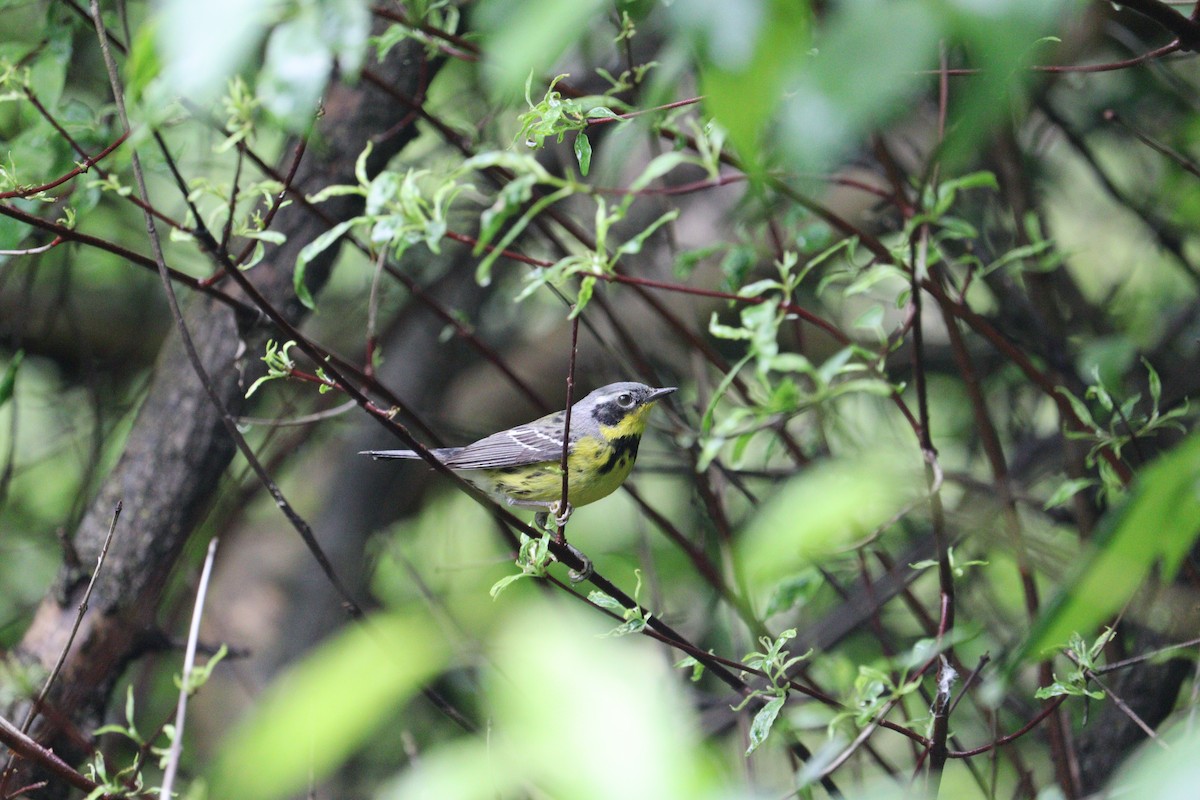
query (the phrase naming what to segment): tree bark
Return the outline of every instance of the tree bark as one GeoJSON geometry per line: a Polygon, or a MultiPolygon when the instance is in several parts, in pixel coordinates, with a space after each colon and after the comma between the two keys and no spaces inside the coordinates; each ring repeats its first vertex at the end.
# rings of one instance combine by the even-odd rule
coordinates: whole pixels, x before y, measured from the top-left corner
{"type": "MultiPolygon", "coordinates": [[[[22,659],[51,668],[65,645],[118,500],[125,509],[71,650],[30,734],[72,762],[83,757],[108,703],[111,690],[123,671],[154,639],[156,613],[165,586],[189,536],[206,515],[236,448],[192,367],[176,330],[164,343],[154,377],[120,459],[89,508],[73,538],[80,566],[64,566],[16,650],[22,659]]],[[[365,79],[353,87],[332,85],[325,98],[324,115],[294,182],[299,196],[334,183],[355,183],[354,164],[370,138],[374,148],[368,167],[373,175],[416,134],[410,109],[365,79]]],[[[249,377],[266,340],[280,335],[259,321],[238,320],[226,306],[199,295],[189,301],[185,319],[202,363],[230,414],[240,414],[249,377]]],[[[327,228],[329,223],[294,199],[281,210],[273,227],[288,238],[247,274],[260,292],[294,324],[307,314],[293,292],[291,274],[299,250],[327,228]]],[[[394,47],[384,62],[371,65],[374,74],[409,97],[419,97],[437,67],[423,61],[422,47],[407,41],[394,47]]],[[[320,205],[321,211],[336,222],[359,214],[362,203],[357,197],[338,197],[320,205]]],[[[315,292],[324,284],[339,248],[333,247],[308,266],[308,286],[315,292]]],[[[9,788],[27,784],[31,774],[26,769],[9,780],[9,788]]],[[[3,709],[8,719],[24,720],[25,707],[3,709]]]]}

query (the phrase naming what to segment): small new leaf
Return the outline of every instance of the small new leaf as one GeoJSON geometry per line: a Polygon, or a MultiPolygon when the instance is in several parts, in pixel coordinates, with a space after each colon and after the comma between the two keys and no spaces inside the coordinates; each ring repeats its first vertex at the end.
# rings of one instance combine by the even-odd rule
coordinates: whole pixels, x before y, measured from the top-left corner
{"type": "Polygon", "coordinates": [[[280,348],[274,340],[268,340],[265,350],[265,354],[262,359],[267,365],[267,374],[256,380],[247,391],[246,397],[249,398],[263,383],[280,378],[288,377],[291,373],[295,366],[289,355],[288,351],[295,346],[296,341],[288,341],[280,348]]]}
{"type": "Polygon", "coordinates": [[[692,671],[690,678],[691,682],[698,682],[702,676],[704,671],[704,664],[692,656],[685,656],[673,665],[678,668],[685,668],[690,667],[692,671]]]}
{"type": "Polygon", "coordinates": [[[574,152],[580,167],[581,175],[585,177],[589,174],[592,151],[589,139],[585,133],[580,132],[576,137],[574,147],[574,152]]]}
{"type": "Polygon", "coordinates": [[[780,694],[769,700],[756,714],[752,723],[749,736],[749,745],[745,753],[747,757],[756,750],[766,739],[786,700],[786,694],[780,694]]]}
{"type": "Polygon", "coordinates": [[[550,559],[549,544],[551,534],[548,532],[539,538],[535,539],[525,534],[521,534],[521,543],[516,563],[522,572],[504,577],[495,583],[488,592],[493,601],[511,584],[523,578],[538,578],[545,577],[550,559]]]}

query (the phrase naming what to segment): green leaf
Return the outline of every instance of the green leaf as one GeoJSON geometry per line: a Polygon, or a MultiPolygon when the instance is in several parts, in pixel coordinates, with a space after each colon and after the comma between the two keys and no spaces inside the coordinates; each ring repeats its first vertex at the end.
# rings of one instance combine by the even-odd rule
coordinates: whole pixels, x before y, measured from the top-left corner
{"type": "Polygon", "coordinates": [[[1090,411],[1085,403],[1064,387],[1056,387],[1057,393],[1064,397],[1068,402],[1075,414],[1084,425],[1091,431],[1096,431],[1098,427],[1090,411]]]}
{"type": "Polygon", "coordinates": [[[969,153],[974,154],[974,147],[993,133],[993,122],[1001,118],[1013,104],[1025,102],[1018,97],[1023,84],[1031,81],[1034,75],[1027,70],[1031,45],[1054,31],[1062,15],[1072,5],[1064,0],[1009,0],[993,5],[983,14],[978,4],[963,2],[937,4],[941,36],[962,43],[980,69],[977,81],[952,109],[948,123],[944,162],[953,165],[969,153]]]}
{"type": "Polygon", "coordinates": [[[779,695],[770,700],[756,713],[752,723],[749,735],[750,743],[744,755],[750,756],[766,739],[776,719],[786,700],[786,695],[779,695]]]}
{"type": "Polygon", "coordinates": [[[331,246],[351,228],[361,220],[357,219],[344,220],[323,233],[302,249],[297,258],[293,276],[293,286],[298,300],[306,307],[310,309],[315,308],[315,303],[305,283],[305,275],[307,266],[312,260],[331,246]]]}
{"type": "Polygon", "coordinates": [[[744,340],[752,338],[753,332],[742,327],[730,326],[718,322],[717,312],[713,311],[711,315],[708,329],[710,334],[718,338],[733,340],[744,340]]]}
{"type": "Polygon", "coordinates": [[[446,659],[445,645],[429,624],[416,615],[384,614],[368,618],[323,644],[272,684],[259,704],[224,743],[211,771],[211,797],[236,797],[242,800],[271,800],[291,796],[332,773],[387,719],[442,667],[446,659]]]}
{"type": "Polygon", "coordinates": [[[1154,409],[1157,409],[1160,402],[1162,390],[1162,385],[1160,377],[1148,360],[1143,357],[1140,360],[1146,369],[1148,374],[1148,386],[1154,409]]]}
{"type": "Polygon", "coordinates": [[[24,357],[24,350],[17,350],[11,358],[2,376],[0,376],[0,407],[3,407],[13,396],[15,389],[15,383],[17,374],[24,357]]]}
{"type": "Polygon", "coordinates": [[[248,3],[243,0],[213,0],[199,4],[193,0],[164,0],[161,6],[160,21],[157,29],[159,54],[164,64],[164,78],[171,92],[189,97],[194,102],[201,103],[216,97],[224,90],[227,81],[244,63],[261,41],[271,9],[267,3],[248,3]]]}
{"type": "Polygon", "coordinates": [[[587,305],[593,295],[597,279],[593,276],[587,275],[581,280],[579,289],[568,319],[573,319],[583,312],[587,305]]]}
{"type": "Polygon", "coordinates": [[[630,185],[630,193],[643,190],[658,178],[683,164],[696,163],[696,159],[683,153],[675,151],[670,151],[657,156],[651,160],[637,177],[630,185]]]}
{"type": "MultiPolygon", "coordinates": [[[[886,2],[838,3],[824,21],[815,54],[797,48],[790,56],[794,61],[803,55],[805,61],[798,64],[799,78],[789,91],[780,110],[779,143],[793,165],[801,169],[822,169],[856,143],[864,132],[880,127],[889,119],[909,109],[908,102],[926,83],[921,70],[936,66],[937,47],[945,27],[934,5],[917,0],[890,0],[886,2]]],[[[776,57],[790,57],[777,52],[776,57]]]]}
{"type": "Polygon", "coordinates": [[[371,20],[368,3],[363,0],[321,0],[320,6],[321,12],[320,29],[329,43],[340,73],[347,80],[357,80],[367,49],[371,20]]]}
{"type": "Polygon", "coordinates": [[[153,80],[159,76],[162,70],[162,64],[156,44],[160,18],[154,17],[136,29],[123,70],[126,79],[127,99],[135,99],[141,95],[153,80]]]}
{"type": "Polygon", "coordinates": [[[366,196],[365,215],[373,216],[384,212],[389,204],[396,199],[405,183],[405,176],[391,170],[386,170],[379,173],[369,184],[366,196]]]}
{"type": "Polygon", "coordinates": [[[622,614],[626,609],[613,598],[605,592],[598,590],[591,590],[588,595],[588,601],[602,608],[608,609],[622,614]]]}
{"type": "Polygon", "coordinates": [[[700,79],[706,107],[727,131],[731,141],[748,164],[755,164],[762,132],[778,107],[785,85],[806,60],[810,35],[810,13],[807,2],[792,0],[760,0],[746,3],[680,3],[674,8],[679,22],[692,32],[703,55],[700,79]]]}
{"type": "Polygon", "coordinates": [[[1035,692],[1035,698],[1041,700],[1051,699],[1060,696],[1083,696],[1102,701],[1106,696],[1105,691],[1087,689],[1085,685],[1076,683],[1066,682],[1056,680],[1050,686],[1038,688],[1035,692]]]}
{"type": "Polygon", "coordinates": [[[763,613],[763,618],[769,618],[776,614],[803,606],[815,593],[822,583],[814,577],[817,573],[813,570],[805,570],[785,577],[773,589],[763,613]]]}
{"type": "Polygon", "coordinates": [[[1200,782],[1200,759],[1196,758],[1200,742],[1200,729],[1194,725],[1187,714],[1179,714],[1174,724],[1165,724],[1166,731],[1159,729],[1156,740],[1161,746],[1139,748],[1113,777],[1105,792],[1108,797],[1149,798],[1156,800],[1190,800],[1200,782]]]}
{"type": "Polygon", "coordinates": [[[1049,509],[1064,505],[1079,492],[1098,484],[1097,480],[1090,478],[1078,478],[1064,481],[1047,500],[1043,506],[1044,509],[1049,509]]]}
{"type": "Polygon", "coordinates": [[[581,132],[575,137],[574,152],[580,167],[581,175],[586,177],[589,173],[592,150],[590,142],[586,134],[581,132]]]}
{"type": "Polygon", "coordinates": [[[646,628],[649,620],[637,617],[628,620],[620,625],[605,633],[601,634],[601,638],[617,638],[639,633],[646,628]]]}
{"type": "Polygon", "coordinates": [[[756,297],[770,290],[782,290],[784,287],[777,279],[763,279],[746,284],[740,288],[737,293],[739,297],[756,297]]]}
{"type": "Polygon", "coordinates": [[[332,65],[332,52],[322,24],[322,18],[315,7],[306,7],[305,13],[276,27],[268,38],[265,61],[257,84],[257,92],[264,108],[272,113],[288,129],[294,132],[303,132],[309,129],[315,119],[318,100],[329,79],[332,65]]]}
{"type": "Polygon", "coordinates": [[[472,254],[480,255],[499,231],[505,221],[518,211],[532,196],[532,191],[538,179],[535,174],[522,174],[505,185],[498,194],[493,204],[480,215],[480,232],[472,254]]]}
{"type": "Polygon", "coordinates": [[[590,21],[606,7],[604,0],[487,0],[477,5],[471,16],[485,34],[485,59],[490,68],[485,74],[499,94],[515,94],[520,90],[528,75],[542,75],[587,28],[590,21]]]}
{"type": "Polygon", "coordinates": [[[491,268],[495,261],[502,253],[524,230],[541,211],[573,193],[572,187],[565,187],[553,193],[542,197],[533,204],[511,227],[500,241],[482,259],[476,269],[476,280],[482,286],[490,285],[491,275],[491,268]]]}
{"type": "Polygon", "coordinates": [[[1062,645],[1074,631],[1086,636],[1125,604],[1154,567],[1161,564],[1161,580],[1170,581],[1200,533],[1200,433],[1193,433],[1183,444],[1158,459],[1138,475],[1125,502],[1105,515],[1097,529],[1094,548],[1076,575],[1039,617],[1025,646],[1018,653],[1012,664],[1040,657],[1048,649],[1062,645]]]}
{"type": "Polygon", "coordinates": [[[858,460],[846,459],[809,466],[804,472],[786,483],[752,517],[738,544],[747,575],[756,585],[771,586],[783,577],[820,562],[879,530],[916,496],[919,483],[917,465],[902,454],[883,452],[881,447],[872,457],[858,460]],[[906,472],[901,465],[912,464],[906,472]]]}
{"type": "Polygon", "coordinates": [[[673,667],[680,668],[691,668],[692,673],[689,679],[694,683],[699,681],[703,675],[704,669],[704,664],[692,656],[686,656],[675,663],[673,667]]]}
{"type": "MultiPolygon", "coordinates": [[[[636,640],[597,638],[609,624],[603,616],[540,602],[506,622],[490,649],[495,668],[486,675],[495,729],[492,764],[502,771],[514,764],[522,776],[544,796],[588,800],[641,797],[656,798],[716,796],[709,773],[695,749],[699,739],[694,716],[666,663],[636,640]],[[563,713],[561,699],[574,691],[570,687],[586,686],[589,702],[599,712],[580,716],[563,713]],[[635,768],[637,763],[655,764],[655,770],[635,768]],[[629,681],[631,675],[640,675],[641,681],[629,681]]],[[[411,793],[406,797],[432,797],[437,795],[411,793]]],[[[477,797],[498,797],[494,790],[477,797]]]]}
{"type": "Polygon", "coordinates": [[[522,572],[508,575],[501,578],[492,585],[489,590],[489,596],[494,601],[512,584],[522,579],[535,577],[530,573],[526,573],[522,572]]]}
{"type": "Polygon", "coordinates": [[[645,241],[661,226],[678,218],[680,211],[676,209],[672,209],[659,217],[644,229],[618,247],[616,251],[616,255],[634,255],[640,252],[645,241]]]}

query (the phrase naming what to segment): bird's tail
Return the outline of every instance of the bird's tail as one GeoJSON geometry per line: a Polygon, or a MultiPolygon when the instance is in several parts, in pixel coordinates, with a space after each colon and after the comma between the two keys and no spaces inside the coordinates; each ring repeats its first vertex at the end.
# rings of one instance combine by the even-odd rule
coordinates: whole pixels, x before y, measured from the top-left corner
{"type": "MultiPolygon", "coordinates": [[[[377,450],[359,451],[359,455],[368,455],[377,460],[382,459],[417,459],[422,458],[415,450],[403,449],[401,450],[377,450]]],[[[460,448],[436,448],[429,450],[436,459],[444,461],[460,448]]]]}

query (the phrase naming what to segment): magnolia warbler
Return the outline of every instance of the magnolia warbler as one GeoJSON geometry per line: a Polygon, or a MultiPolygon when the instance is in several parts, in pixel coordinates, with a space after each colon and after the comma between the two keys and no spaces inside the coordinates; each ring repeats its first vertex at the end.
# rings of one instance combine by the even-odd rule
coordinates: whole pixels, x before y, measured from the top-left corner
{"type": "MultiPolygon", "coordinates": [[[[489,496],[508,505],[544,509],[537,517],[543,527],[548,512],[556,514],[559,524],[564,524],[571,508],[594,502],[614,492],[631,473],[651,407],[662,398],[676,391],[676,387],[654,388],[635,382],[618,382],[596,389],[571,407],[568,455],[568,509],[559,509],[562,492],[561,460],[565,411],[561,411],[491,435],[466,446],[430,449],[431,455],[489,496]]],[[[415,459],[421,457],[413,450],[361,451],[378,459],[415,459]]]]}

